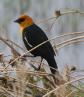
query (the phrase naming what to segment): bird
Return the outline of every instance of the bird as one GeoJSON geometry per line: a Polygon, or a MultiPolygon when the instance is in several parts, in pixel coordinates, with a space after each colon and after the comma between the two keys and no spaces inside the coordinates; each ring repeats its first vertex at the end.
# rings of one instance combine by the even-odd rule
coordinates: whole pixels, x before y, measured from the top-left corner
{"type": "MultiPolygon", "coordinates": [[[[38,45],[42,43],[43,43],[43,42],[48,40],[48,38],[44,31],[36,24],[35,23],[31,17],[27,15],[23,15],[21,16],[14,21],[15,22],[19,24],[20,26],[21,31],[22,33],[22,37],[24,44],[28,51],[38,45]]],[[[42,58],[46,60],[49,65],[50,69],[52,74],[54,74],[58,71],[58,67],[56,62],[55,59],[55,53],[53,48],[50,42],[49,41],[44,44],[35,49],[36,50],[31,51],[31,54],[35,56],[34,57],[40,56],[42,58]]]]}

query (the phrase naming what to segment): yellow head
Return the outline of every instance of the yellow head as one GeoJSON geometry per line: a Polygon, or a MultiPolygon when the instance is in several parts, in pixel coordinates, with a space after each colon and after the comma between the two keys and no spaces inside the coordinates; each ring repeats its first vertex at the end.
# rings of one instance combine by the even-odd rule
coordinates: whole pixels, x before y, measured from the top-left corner
{"type": "Polygon", "coordinates": [[[33,22],[32,18],[26,15],[24,15],[20,17],[16,20],[14,22],[18,23],[20,25],[21,29],[22,30],[27,27],[33,24],[33,22]]]}

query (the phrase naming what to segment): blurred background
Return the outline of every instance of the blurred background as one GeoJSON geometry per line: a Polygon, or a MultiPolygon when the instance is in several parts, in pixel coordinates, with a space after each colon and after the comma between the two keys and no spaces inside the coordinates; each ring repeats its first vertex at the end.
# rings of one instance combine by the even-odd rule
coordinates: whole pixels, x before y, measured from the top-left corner
{"type": "MultiPolygon", "coordinates": [[[[77,10],[84,11],[84,0],[0,0],[0,36],[5,37],[3,38],[9,39],[15,42],[20,45],[20,46],[24,48],[24,43],[23,45],[21,34],[19,30],[19,25],[13,22],[16,18],[23,14],[26,14],[30,16],[35,20],[33,21],[38,21],[42,20],[55,16],[55,12],[56,10],[60,10],[61,12],[67,10],[73,10],[71,9],[77,10]]],[[[43,29],[49,38],[60,35],[66,33],[73,32],[84,31],[84,15],[76,14],[67,14],[69,15],[65,15],[58,19],[51,30],[49,30],[51,31],[45,30],[50,28],[53,22],[53,21],[49,22],[45,22],[37,25],[39,26],[43,29]]],[[[57,55],[56,58],[59,68],[60,69],[62,69],[66,64],[70,65],[74,65],[79,69],[80,67],[80,69],[84,68],[84,43],[77,43],[75,44],[69,45],[60,49],[59,50],[57,55]]],[[[6,55],[9,55],[11,53],[9,48],[0,41],[0,52],[2,52],[6,55]]],[[[20,51],[20,53],[24,53],[22,52],[20,51]]]]}

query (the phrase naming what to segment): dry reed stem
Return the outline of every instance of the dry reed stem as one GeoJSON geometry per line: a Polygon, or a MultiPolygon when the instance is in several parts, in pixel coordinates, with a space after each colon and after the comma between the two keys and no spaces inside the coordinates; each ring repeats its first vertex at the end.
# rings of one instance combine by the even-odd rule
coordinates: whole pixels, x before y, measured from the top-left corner
{"type": "Polygon", "coordinates": [[[64,44],[66,44],[68,41],[68,43],[74,40],[76,40],[84,38],[84,36],[77,36],[79,37],[72,38],[62,42],[57,45],[58,46],[64,44]]]}
{"type": "Polygon", "coordinates": [[[12,45],[9,44],[5,39],[0,36],[0,40],[2,41],[9,47],[19,56],[20,56],[20,53],[15,50],[12,45]]]}
{"type": "Polygon", "coordinates": [[[45,19],[38,21],[36,21],[36,24],[44,23],[50,20],[57,19],[61,16],[68,14],[74,14],[75,13],[84,14],[84,12],[83,12],[79,10],[70,10],[62,12],[59,10],[60,14],[60,15],[57,16],[57,13],[56,16],[45,19]]]}
{"type": "Polygon", "coordinates": [[[41,89],[45,91],[49,91],[49,89],[43,88],[36,85],[28,82],[28,85],[32,85],[30,86],[35,87],[41,89]]]}
{"type": "Polygon", "coordinates": [[[1,89],[10,95],[14,97],[15,97],[15,95],[6,89],[4,87],[0,86],[1,89]]]}
{"type": "MultiPolygon", "coordinates": [[[[25,69],[24,73],[35,75],[39,75],[46,76],[52,76],[53,74],[48,73],[40,71],[32,71],[28,70],[30,71],[26,70],[25,69]]],[[[20,69],[16,70],[16,72],[22,72],[22,69],[18,68],[20,69]]],[[[12,72],[13,72],[15,71],[11,69],[7,69],[7,71],[12,72]]],[[[5,71],[4,70],[4,68],[2,69],[0,69],[1,72],[5,71]]]]}
{"type": "Polygon", "coordinates": [[[84,89],[82,89],[73,85],[69,85],[72,87],[78,90],[83,93],[84,93],[84,89]]]}
{"type": "Polygon", "coordinates": [[[84,40],[75,40],[77,41],[72,41],[68,43],[64,44],[57,48],[57,50],[58,50],[64,47],[65,46],[70,45],[74,43],[84,42],[84,40]]]}
{"type": "Polygon", "coordinates": [[[22,50],[23,51],[25,51],[25,49],[24,49],[19,45],[14,42],[14,41],[8,39],[4,39],[7,41],[11,43],[22,50]]]}
{"type": "Polygon", "coordinates": [[[55,46],[58,46],[57,49],[63,48],[65,46],[69,45],[73,43],[84,42],[84,40],[77,40],[79,39],[83,39],[84,37],[84,36],[80,36],[75,38],[69,39],[58,44],[55,46]]]}
{"type": "Polygon", "coordinates": [[[75,92],[77,91],[75,90],[71,91],[66,97],[73,97],[71,95],[75,92]]]}
{"type": "Polygon", "coordinates": [[[61,85],[54,89],[49,92],[42,97],[45,97],[56,91],[62,87],[65,87],[70,84],[77,81],[84,79],[84,75],[83,77],[80,77],[73,80],[69,81],[66,83],[62,85],[61,85]]]}

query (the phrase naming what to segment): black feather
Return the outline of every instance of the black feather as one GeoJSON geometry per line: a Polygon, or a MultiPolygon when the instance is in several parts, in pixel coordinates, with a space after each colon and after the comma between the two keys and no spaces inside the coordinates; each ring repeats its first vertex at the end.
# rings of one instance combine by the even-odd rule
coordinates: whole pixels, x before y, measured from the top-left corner
{"type": "MultiPolygon", "coordinates": [[[[46,34],[42,31],[44,30],[39,29],[41,28],[39,27],[35,24],[30,25],[32,26],[26,27],[23,31],[23,40],[25,45],[28,50],[29,50],[41,43],[49,39],[47,37],[46,34]],[[26,36],[26,41],[25,39],[26,36]]],[[[40,56],[46,60],[48,62],[49,66],[53,67],[51,68],[50,67],[51,71],[53,73],[57,72],[53,69],[52,69],[53,68],[57,69],[57,65],[55,60],[54,57],[55,53],[52,46],[50,42],[48,42],[46,43],[41,46],[37,48],[33,51],[31,53],[35,56],[40,56]]]]}

